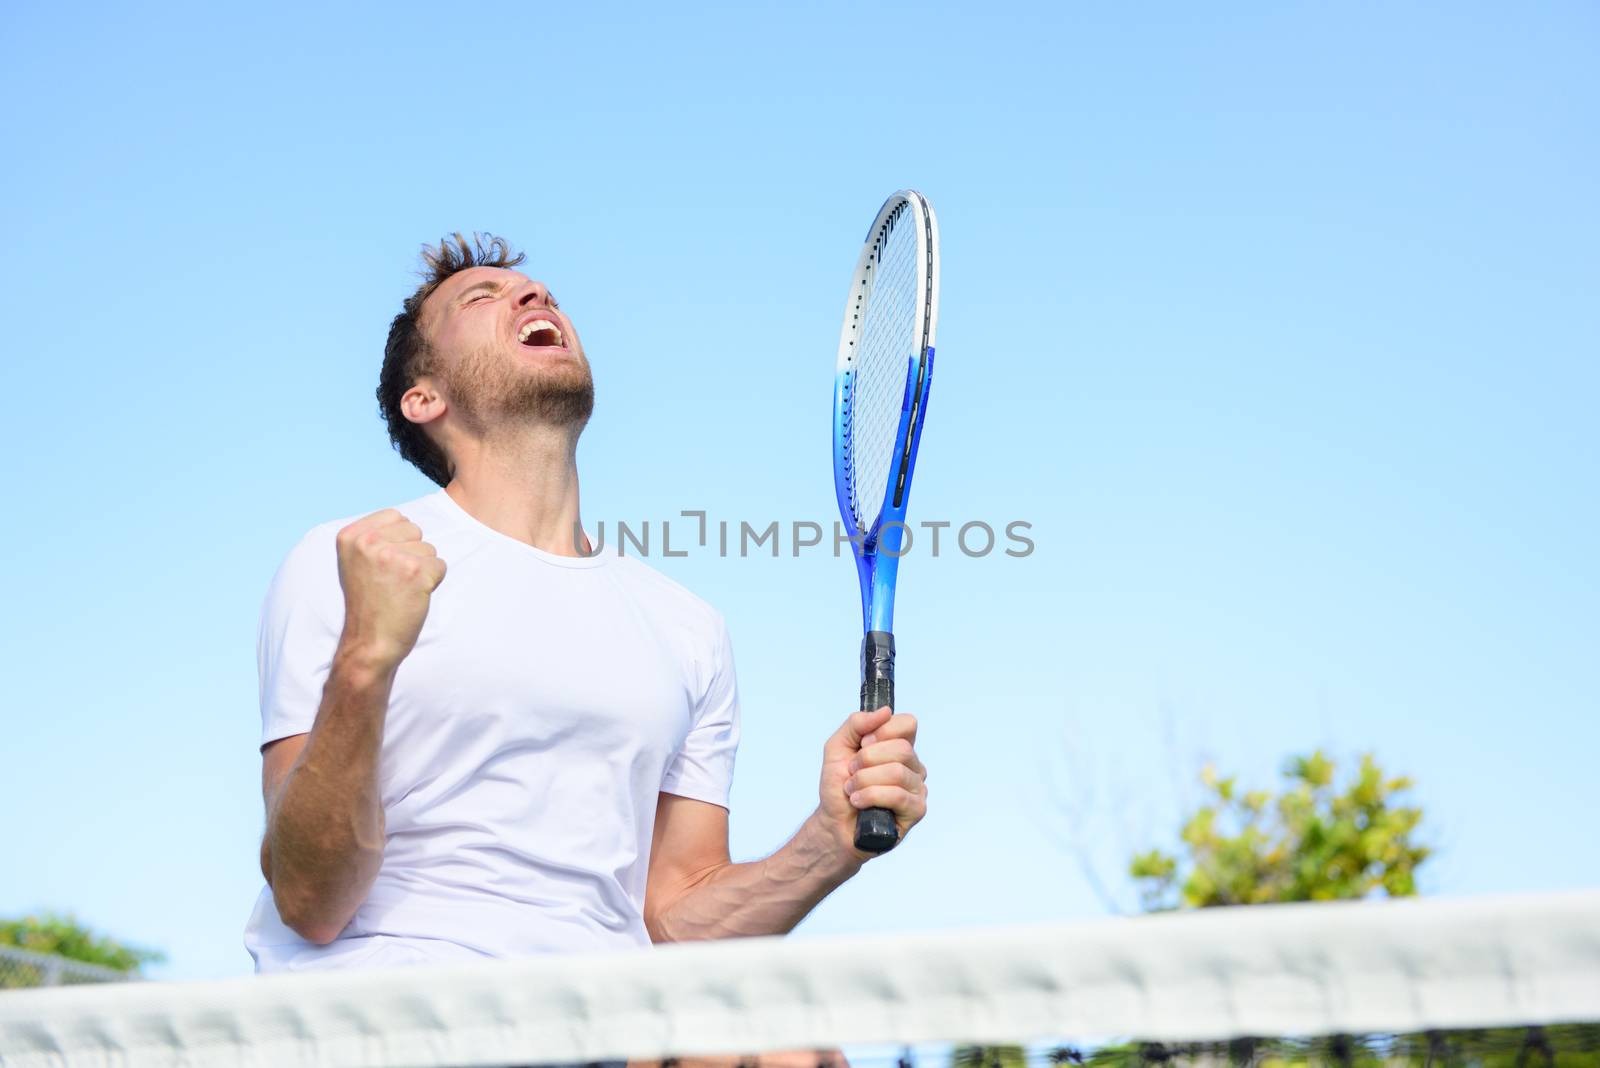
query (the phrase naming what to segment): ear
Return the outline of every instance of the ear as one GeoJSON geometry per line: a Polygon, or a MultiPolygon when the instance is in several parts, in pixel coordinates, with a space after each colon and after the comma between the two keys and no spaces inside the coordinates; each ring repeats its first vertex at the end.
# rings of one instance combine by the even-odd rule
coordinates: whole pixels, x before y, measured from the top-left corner
{"type": "Polygon", "coordinates": [[[405,417],[414,424],[424,425],[440,418],[449,410],[447,400],[430,377],[421,377],[403,395],[400,401],[400,408],[405,417]]]}

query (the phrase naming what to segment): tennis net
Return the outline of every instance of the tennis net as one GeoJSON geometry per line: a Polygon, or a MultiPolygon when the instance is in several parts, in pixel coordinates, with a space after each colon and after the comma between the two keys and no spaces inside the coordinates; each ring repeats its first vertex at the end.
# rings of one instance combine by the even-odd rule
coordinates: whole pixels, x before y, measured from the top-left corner
{"type": "Polygon", "coordinates": [[[22,1068],[63,1065],[342,1065],[355,1066],[528,1065],[668,1059],[688,1068],[700,1056],[721,1055],[721,1065],[911,1064],[919,1068],[1016,1068],[1030,1064],[1351,1064],[1600,1065],[1600,897],[1600,891],[1476,898],[1258,906],[1019,928],[800,940],[757,939],[661,947],[637,952],[452,966],[253,977],[200,983],[155,982],[0,993],[0,1064],[22,1068]],[[818,1050],[775,1059],[757,1055],[818,1050]]]}

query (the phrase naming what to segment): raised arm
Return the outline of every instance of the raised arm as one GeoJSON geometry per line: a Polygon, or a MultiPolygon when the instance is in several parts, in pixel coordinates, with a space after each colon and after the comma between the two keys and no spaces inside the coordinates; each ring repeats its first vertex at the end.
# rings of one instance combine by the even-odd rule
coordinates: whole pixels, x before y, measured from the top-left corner
{"type": "Polygon", "coordinates": [[[416,643],[432,594],[444,577],[445,566],[414,524],[392,509],[365,517],[340,531],[337,538],[339,576],[345,602],[345,622],[311,731],[274,742],[263,751],[263,787],[267,817],[261,852],[262,868],[282,920],[305,939],[323,945],[335,939],[365,899],[381,865],[385,830],[378,771],[386,708],[396,669],[416,643]]]}

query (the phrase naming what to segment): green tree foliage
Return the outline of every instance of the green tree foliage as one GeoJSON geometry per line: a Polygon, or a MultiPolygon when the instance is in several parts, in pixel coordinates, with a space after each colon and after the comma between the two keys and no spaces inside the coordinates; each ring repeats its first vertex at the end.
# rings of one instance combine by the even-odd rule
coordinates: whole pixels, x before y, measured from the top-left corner
{"type": "MultiPolygon", "coordinates": [[[[1393,898],[1416,894],[1415,872],[1431,853],[1417,838],[1424,811],[1407,801],[1411,779],[1385,774],[1371,755],[1363,756],[1353,774],[1340,782],[1334,762],[1320,751],[1286,762],[1281,791],[1243,790],[1235,777],[1222,778],[1209,768],[1202,773],[1205,800],[1182,824],[1178,854],[1152,850],[1134,857],[1129,866],[1146,910],[1361,898],[1380,890],[1393,898]]],[[[1287,1068],[1333,1064],[1353,1067],[1467,1065],[1477,1068],[1600,1068],[1600,1025],[1576,1024],[1545,1027],[1511,1027],[1401,1035],[1342,1035],[1301,1038],[1248,1038],[1225,1043],[1150,1043],[1135,1040],[1097,1047],[1082,1060],[1088,1068],[1139,1068],[1234,1064],[1272,1065],[1287,1068]]],[[[982,1053],[956,1068],[983,1068],[982,1053]]]]}
{"type": "MultiPolygon", "coordinates": [[[[1280,793],[1241,789],[1236,779],[1204,770],[1205,800],[1181,827],[1181,856],[1154,849],[1134,857],[1129,866],[1146,910],[1361,898],[1379,890],[1395,898],[1416,895],[1415,872],[1431,853],[1417,838],[1423,811],[1405,800],[1413,784],[1407,777],[1385,775],[1371,754],[1362,757],[1353,775],[1339,782],[1334,762],[1320,751],[1287,761],[1280,793]]],[[[1228,1043],[1176,1044],[1123,1043],[1097,1048],[1086,1062],[1092,1068],[1118,1068],[1122,1066],[1251,1063],[1291,1066],[1337,1064],[1357,1066],[1466,1064],[1486,1068],[1524,1068],[1533,1063],[1565,1068],[1600,1068],[1600,1026],[1566,1025],[1557,1027],[1501,1028],[1386,1036],[1331,1036],[1320,1039],[1246,1039],[1228,1043]]]]}
{"type": "Polygon", "coordinates": [[[157,950],[125,944],[94,932],[71,916],[47,912],[18,919],[0,920],[0,945],[14,946],[38,953],[55,955],[134,974],[145,964],[157,963],[165,959],[165,955],[157,950]]]}
{"type": "Polygon", "coordinates": [[[1283,770],[1284,786],[1280,793],[1241,789],[1235,777],[1220,777],[1209,766],[1202,774],[1207,799],[1181,827],[1182,857],[1154,849],[1133,858],[1129,869],[1147,911],[1174,908],[1362,898],[1381,888],[1391,898],[1416,894],[1415,871],[1431,852],[1416,840],[1423,810],[1404,801],[1413,783],[1408,777],[1385,775],[1371,754],[1363,756],[1353,776],[1337,783],[1335,763],[1320,751],[1291,759],[1283,770]]]}
{"type": "Polygon", "coordinates": [[[992,1046],[966,1045],[956,1047],[951,1054],[951,1068],[1027,1068],[1028,1062],[1025,1048],[1020,1045],[1002,1045],[992,1046]]]}

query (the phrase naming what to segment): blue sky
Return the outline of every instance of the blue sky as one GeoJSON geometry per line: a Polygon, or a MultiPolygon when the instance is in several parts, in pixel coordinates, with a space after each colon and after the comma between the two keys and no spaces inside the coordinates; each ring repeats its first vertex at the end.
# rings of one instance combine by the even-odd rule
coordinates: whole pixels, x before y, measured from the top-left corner
{"type": "MultiPolygon", "coordinates": [[[[1052,920],[1102,912],[1069,839],[1115,884],[1121,856],[1170,836],[1187,783],[1204,758],[1265,784],[1286,755],[1319,745],[1413,774],[1436,855],[1422,881],[1435,894],[1600,884],[1584,813],[1600,808],[1598,528],[1600,248],[1600,16],[1591,4],[1182,5],[270,6],[57,7],[19,2],[0,12],[0,90],[9,160],[0,177],[10,252],[0,262],[13,460],[0,552],[10,576],[0,630],[4,675],[0,915],[51,906],[171,955],[160,976],[206,978],[248,969],[239,934],[255,893],[260,807],[253,641],[260,598],[283,552],[312,524],[416,498],[432,487],[390,452],[371,399],[386,323],[410,285],[418,245],[452,229],[492,229],[522,245],[578,325],[597,371],[598,409],[580,454],[587,519],[644,521],[704,508],[714,520],[832,520],[825,410],[845,284],[861,233],[887,192],[912,184],[933,199],[945,239],[940,359],[912,518],[1033,523],[1029,558],[907,557],[897,618],[901,705],[922,717],[933,813],[907,843],[817,910],[805,935],[1052,920]]],[[[746,723],[732,813],[735,852],[747,858],[778,845],[813,805],[819,746],[854,700],[858,616],[853,568],[841,558],[723,559],[704,553],[656,563],[727,614],[740,664],[746,723]]]]}

